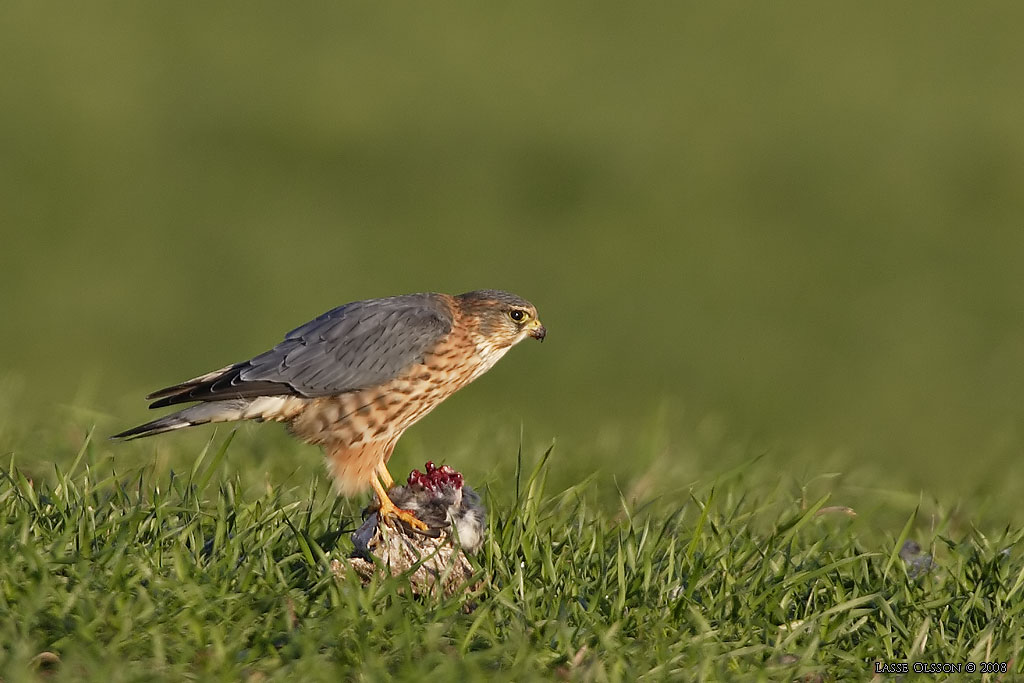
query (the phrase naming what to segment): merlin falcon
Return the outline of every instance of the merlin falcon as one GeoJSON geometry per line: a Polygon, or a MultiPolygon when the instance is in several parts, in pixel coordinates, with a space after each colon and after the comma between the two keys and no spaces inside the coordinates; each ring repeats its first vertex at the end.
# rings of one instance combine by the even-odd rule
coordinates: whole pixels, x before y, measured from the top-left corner
{"type": "Polygon", "coordinates": [[[186,403],[196,404],[113,436],[117,439],[139,438],[201,424],[242,420],[285,422],[293,435],[310,444],[321,444],[338,492],[351,496],[371,487],[380,501],[380,517],[393,516],[422,531],[427,527],[412,513],[397,507],[386,494],[394,482],[386,466],[401,434],[445,399],[490,369],[508,350],[528,336],[542,341],[547,333],[531,303],[513,294],[496,290],[480,290],[454,296],[440,293],[421,293],[353,302],[336,308],[289,332],[281,343],[264,353],[150,394],[151,409],[186,403]]]}

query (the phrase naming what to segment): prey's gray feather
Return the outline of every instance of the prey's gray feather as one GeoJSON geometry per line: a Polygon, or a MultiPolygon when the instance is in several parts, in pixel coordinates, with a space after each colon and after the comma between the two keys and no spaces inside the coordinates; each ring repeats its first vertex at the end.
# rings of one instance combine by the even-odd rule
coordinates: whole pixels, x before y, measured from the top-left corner
{"type": "MultiPolygon", "coordinates": [[[[428,530],[416,533],[437,539],[444,530],[458,539],[463,549],[472,554],[478,552],[483,544],[486,526],[486,510],[478,493],[467,485],[456,487],[446,486],[434,491],[407,485],[393,487],[388,493],[392,501],[401,508],[409,510],[419,519],[428,525],[428,530]]],[[[351,536],[355,550],[355,556],[370,559],[379,528],[380,518],[376,510],[369,509],[364,511],[364,522],[351,536]]]]}
{"type": "Polygon", "coordinates": [[[149,397],[157,399],[150,407],[156,408],[179,403],[290,394],[311,397],[339,394],[383,383],[398,376],[411,365],[422,360],[425,353],[439,343],[452,329],[453,321],[450,310],[439,294],[423,293],[354,302],[335,308],[288,333],[283,341],[272,349],[249,360],[225,368],[223,372],[210,374],[154,393],[149,397]]]}

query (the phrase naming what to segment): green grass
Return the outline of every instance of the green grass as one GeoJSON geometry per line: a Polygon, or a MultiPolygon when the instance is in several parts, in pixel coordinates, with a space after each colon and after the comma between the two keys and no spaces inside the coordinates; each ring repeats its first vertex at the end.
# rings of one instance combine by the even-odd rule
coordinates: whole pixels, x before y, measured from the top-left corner
{"type": "Polygon", "coordinates": [[[4,680],[223,680],[518,680],[795,680],[869,679],[874,661],[1007,662],[1019,674],[1024,643],[1024,560],[1018,548],[1024,529],[982,524],[951,509],[912,514],[902,523],[879,529],[871,514],[853,515],[814,483],[799,483],[756,457],[676,494],[633,500],[625,493],[615,507],[595,503],[595,478],[556,491],[545,483],[559,455],[528,454],[514,481],[488,484],[489,539],[478,557],[480,588],[449,599],[413,598],[402,592],[403,579],[383,579],[367,587],[334,578],[329,559],[347,554],[358,505],[331,496],[319,471],[304,484],[253,486],[226,464],[232,438],[217,438],[185,469],[157,475],[153,466],[118,472],[90,438],[48,476],[29,479],[13,459],[0,473],[0,676],[4,680]],[[897,552],[912,537],[935,559],[929,572],[910,571],[897,552]],[[40,663],[39,655],[56,653],[59,663],[40,663]]]}

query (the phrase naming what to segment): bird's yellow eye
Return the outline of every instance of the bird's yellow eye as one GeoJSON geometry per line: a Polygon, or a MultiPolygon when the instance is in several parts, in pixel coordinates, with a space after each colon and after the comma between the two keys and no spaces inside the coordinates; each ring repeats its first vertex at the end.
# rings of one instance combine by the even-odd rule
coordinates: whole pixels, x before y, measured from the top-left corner
{"type": "Polygon", "coordinates": [[[512,309],[509,313],[510,318],[515,322],[520,323],[526,320],[529,316],[527,312],[523,310],[519,309],[512,309]]]}

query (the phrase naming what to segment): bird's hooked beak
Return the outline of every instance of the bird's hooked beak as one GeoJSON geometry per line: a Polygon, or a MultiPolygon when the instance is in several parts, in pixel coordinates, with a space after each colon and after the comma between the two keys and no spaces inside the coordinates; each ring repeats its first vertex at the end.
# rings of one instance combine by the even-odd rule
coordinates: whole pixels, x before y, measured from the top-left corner
{"type": "Polygon", "coordinates": [[[543,342],[546,336],[546,329],[543,324],[542,325],[538,319],[534,319],[529,325],[529,334],[534,338],[542,342],[543,342]]]}

